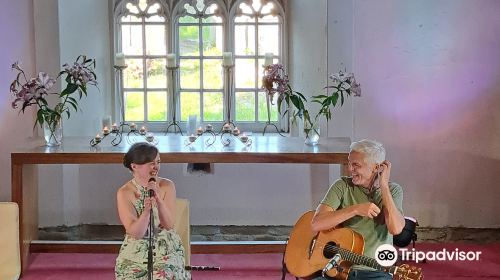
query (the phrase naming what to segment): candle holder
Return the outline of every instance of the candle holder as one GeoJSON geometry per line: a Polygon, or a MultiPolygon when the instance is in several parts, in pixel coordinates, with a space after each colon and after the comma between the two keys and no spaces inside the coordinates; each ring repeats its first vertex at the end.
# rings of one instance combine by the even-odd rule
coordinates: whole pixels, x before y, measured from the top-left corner
{"type": "Polygon", "coordinates": [[[220,135],[220,141],[223,146],[229,146],[234,138],[235,138],[241,141],[244,145],[248,147],[252,144],[252,140],[246,135],[244,134],[240,135],[239,129],[238,131],[237,128],[231,130],[228,125],[227,127],[223,127],[222,133],[220,135]]]}
{"type": "Polygon", "coordinates": [[[111,141],[111,145],[115,146],[119,145],[122,141],[125,133],[124,129],[126,126],[129,130],[125,136],[128,144],[133,144],[136,142],[133,136],[142,136],[148,142],[152,144],[156,145],[160,142],[154,136],[154,134],[147,131],[146,127],[142,126],[139,130],[134,122],[130,124],[125,123],[121,123],[120,125],[113,124],[111,131],[105,127],[102,131],[103,136],[98,135],[90,140],[89,143],[91,147],[96,146],[102,142],[108,137],[113,138],[111,141]]]}
{"type": "Polygon", "coordinates": [[[223,64],[224,72],[225,93],[225,97],[226,117],[218,134],[221,134],[223,131],[225,126],[228,125],[232,127],[233,129],[237,127],[231,118],[232,104],[233,80],[233,77],[232,72],[234,68],[234,64],[230,65],[227,65],[223,64]]]}
{"type": "Polygon", "coordinates": [[[125,123],[120,123],[120,125],[113,124],[111,131],[106,127],[102,130],[103,137],[102,135],[102,138],[99,134],[95,137],[91,139],[89,143],[91,147],[93,147],[97,145],[109,137],[112,138],[111,143],[114,147],[120,144],[122,140],[123,131],[124,127],[130,127],[130,125],[125,123]]]}
{"type": "Polygon", "coordinates": [[[207,136],[211,136],[207,139],[206,139],[204,143],[206,147],[212,146],[215,142],[216,138],[216,134],[212,129],[212,127],[207,125],[206,129],[202,130],[201,128],[197,129],[197,134],[195,135],[191,134],[193,135],[187,137],[184,142],[185,146],[189,146],[196,142],[199,138],[205,134],[210,134],[207,136]]]}
{"type": "Polygon", "coordinates": [[[168,66],[166,67],[170,75],[169,84],[170,84],[169,88],[170,94],[171,92],[172,104],[172,120],[168,125],[165,132],[165,136],[168,133],[170,128],[173,127],[174,133],[180,132],[181,136],[183,135],[183,134],[181,129],[176,118],[177,105],[175,87],[177,81],[176,78],[177,71],[179,67],[178,66],[170,67],[168,66]]]}

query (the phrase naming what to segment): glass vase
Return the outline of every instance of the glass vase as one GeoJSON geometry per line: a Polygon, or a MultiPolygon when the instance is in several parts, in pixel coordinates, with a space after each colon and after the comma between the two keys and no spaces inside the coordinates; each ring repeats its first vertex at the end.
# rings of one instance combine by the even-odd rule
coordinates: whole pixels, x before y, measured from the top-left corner
{"type": "Polygon", "coordinates": [[[304,143],[307,145],[314,146],[319,144],[320,132],[320,130],[319,123],[316,122],[312,124],[306,121],[305,121],[303,125],[303,131],[304,143]]]}
{"type": "Polygon", "coordinates": [[[43,126],[44,138],[47,146],[51,147],[52,146],[57,146],[61,145],[63,135],[62,124],[61,119],[57,121],[48,123],[44,122],[43,126]]]}

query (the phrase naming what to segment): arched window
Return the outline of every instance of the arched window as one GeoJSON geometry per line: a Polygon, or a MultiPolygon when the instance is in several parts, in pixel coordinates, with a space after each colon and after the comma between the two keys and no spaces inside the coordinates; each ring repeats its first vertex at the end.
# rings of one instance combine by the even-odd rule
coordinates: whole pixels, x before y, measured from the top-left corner
{"type": "MultiPolygon", "coordinates": [[[[283,49],[284,41],[284,11],[277,1],[255,0],[241,0],[236,2],[232,12],[233,36],[232,42],[234,47],[235,55],[235,120],[260,123],[268,120],[265,92],[262,91],[262,77],[265,53],[273,55],[273,63],[283,63],[284,57],[283,49]]],[[[277,106],[271,106],[270,119],[273,122],[278,121],[277,106]]]]}
{"type": "Polygon", "coordinates": [[[179,2],[176,17],[176,48],[179,57],[180,89],[179,87],[181,121],[186,121],[189,115],[197,115],[199,122],[222,122],[224,118],[223,95],[223,85],[222,56],[225,42],[224,9],[219,1],[201,0],[185,0],[179,2]]]}
{"type": "Polygon", "coordinates": [[[128,0],[120,3],[115,10],[116,44],[116,53],[123,53],[127,66],[123,71],[123,81],[121,94],[123,94],[123,107],[119,109],[124,111],[125,121],[136,122],[162,122],[167,121],[167,84],[166,61],[168,36],[168,7],[162,1],[128,0]]]}
{"type": "MultiPolygon", "coordinates": [[[[286,59],[284,10],[280,0],[239,0],[231,2],[220,0],[118,0],[115,4],[114,12],[115,30],[115,53],[123,53],[128,67],[124,69],[120,92],[123,103],[118,109],[124,111],[125,122],[143,122],[151,129],[161,131],[172,118],[172,110],[175,105],[177,118],[183,128],[189,115],[197,115],[200,122],[210,123],[216,126],[223,123],[227,115],[224,96],[227,91],[222,64],[223,52],[233,52],[235,64],[232,74],[233,85],[230,104],[232,118],[238,126],[254,131],[262,130],[267,119],[266,101],[265,94],[261,89],[262,67],[266,53],[272,53],[274,63],[284,63],[286,59]],[[168,88],[170,76],[166,68],[168,53],[175,53],[179,67],[174,94],[176,98],[172,99],[168,88]],[[168,104],[174,99],[176,104],[168,104]],[[168,7],[167,2],[173,5],[168,7]]],[[[272,105],[271,121],[279,122],[276,105],[272,105]]]]}

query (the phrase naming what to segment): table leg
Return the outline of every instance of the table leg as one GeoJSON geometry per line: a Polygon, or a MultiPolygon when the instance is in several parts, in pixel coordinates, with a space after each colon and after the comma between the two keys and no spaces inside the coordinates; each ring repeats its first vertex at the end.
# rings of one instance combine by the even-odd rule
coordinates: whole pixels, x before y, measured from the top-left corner
{"type": "Polygon", "coordinates": [[[11,172],[11,191],[12,201],[17,203],[19,207],[19,233],[21,265],[21,271],[26,269],[28,262],[30,244],[32,240],[37,238],[38,228],[38,204],[37,177],[36,167],[33,165],[27,165],[12,163],[11,172]],[[25,176],[23,179],[23,172],[25,176]]]}

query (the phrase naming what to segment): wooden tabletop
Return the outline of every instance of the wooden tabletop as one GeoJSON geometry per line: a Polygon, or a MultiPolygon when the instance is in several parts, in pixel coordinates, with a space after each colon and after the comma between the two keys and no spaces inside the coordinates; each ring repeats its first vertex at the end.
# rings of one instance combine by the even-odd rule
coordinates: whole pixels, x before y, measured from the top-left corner
{"type": "MultiPolygon", "coordinates": [[[[268,136],[254,135],[249,137],[253,144],[247,147],[236,138],[233,138],[233,142],[228,146],[223,146],[218,136],[213,145],[207,147],[204,142],[209,136],[203,136],[191,145],[186,145],[187,136],[174,135],[168,136],[157,136],[158,143],[156,145],[159,149],[162,163],[311,163],[334,164],[346,164],[350,142],[350,138],[322,138],[319,145],[315,146],[305,145],[303,139],[294,137],[268,136]]],[[[144,141],[142,137],[131,138],[129,142],[125,137],[119,146],[112,146],[109,139],[104,139],[98,146],[90,147],[89,138],[81,137],[64,137],[62,146],[54,147],[47,147],[39,140],[30,142],[23,148],[17,149],[11,153],[12,164],[84,164],[107,163],[121,163],[124,155],[134,141],[144,141]]]]}

